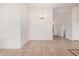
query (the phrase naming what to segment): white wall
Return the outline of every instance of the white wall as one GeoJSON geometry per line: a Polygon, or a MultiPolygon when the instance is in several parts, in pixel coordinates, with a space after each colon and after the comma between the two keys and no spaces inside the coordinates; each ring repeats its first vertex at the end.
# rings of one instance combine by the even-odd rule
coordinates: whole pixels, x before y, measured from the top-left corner
{"type": "Polygon", "coordinates": [[[54,19],[56,20],[60,18],[66,13],[69,11],[69,8],[54,8],[54,19]]]}
{"type": "Polygon", "coordinates": [[[0,48],[6,48],[10,49],[13,48],[20,48],[20,11],[19,6],[20,8],[19,4],[0,4],[0,48]]]}
{"type": "MultiPolygon", "coordinates": [[[[57,11],[56,14],[60,15],[59,16],[58,15],[56,19],[56,15],[54,19],[55,23],[55,27],[54,25],[55,29],[54,28],[55,32],[54,34],[59,36],[63,36],[64,29],[65,28],[66,33],[66,37],[67,39],[71,39],[72,35],[72,9],[70,8],[66,8],[68,9],[64,8],[63,9],[62,8],[58,9],[58,13],[57,11]],[[62,11],[59,11],[60,9],[62,11]],[[66,27],[64,27],[64,26],[65,26],[66,27]]],[[[55,13],[54,13],[54,14],[55,14],[55,13]]]]}
{"type": "MultiPolygon", "coordinates": [[[[62,28],[65,23],[65,27],[66,39],[71,39],[72,37],[72,9],[71,9],[62,17],[61,22],[62,20],[62,28]]],[[[63,29],[64,29],[64,28],[63,27],[63,29]]],[[[62,31],[63,31],[63,30],[62,29],[62,31]]],[[[63,33],[62,32],[62,34],[63,34],[63,33]]]]}
{"type": "Polygon", "coordinates": [[[0,20],[0,48],[3,48],[8,49],[6,48],[10,49],[14,49],[21,48],[28,40],[28,14],[27,16],[28,13],[26,4],[0,4],[0,17],[1,15],[0,20]]]}
{"type": "Polygon", "coordinates": [[[72,8],[72,27],[73,25],[72,30],[72,40],[79,40],[79,7],[76,7],[72,8]]]}
{"type": "Polygon", "coordinates": [[[52,30],[52,21],[53,21],[52,17],[53,15],[52,8],[44,8],[45,10],[44,9],[44,14],[45,14],[47,18],[43,20],[38,19],[37,16],[40,15],[40,8],[36,7],[38,8],[29,8],[29,11],[28,8],[26,5],[27,4],[0,4],[0,17],[1,15],[0,20],[0,50],[1,48],[8,49],[15,49],[20,48],[29,40],[27,39],[36,40],[51,40],[52,38],[52,33],[53,35],[52,30]],[[29,18],[29,22],[28,20],[29,18]]]}
{"type": "Polygon", "coordinates": [[[27,42],[29,38],[28,37],[28,31],[29,33],[28,29],[28,25],[29,27],[28,22],[29,24],[28,19],[28,6],[25,4],[23,4],[19,7],[21,7],[21,17],[20,15],[21,19],[21,23],[20,21],[21,25],[21,47],[23,47],[26,42],[27,42]]]}
{"type": "Polygon", "coordinates": [[[62,17],[63,19],[63,15],[64,17],[66,13],[67,14],[69,10],[69,8],[54,8],[54,35],[57,35],[62,36],[62,33],[61,32],[63,29],[59,27],[63,26],[62,23],[64,24],[63,21],[62,17]]]}
{"type": "Polygon", "coordinates": [[[53,9],[45,6],[43,8],[44,12],[43,10],[45,17],[46,15],[46,19],[39,19],[38,16],[40,15],[41,11],[40,7],[29,7],[29,39],[32,40],[52,40],[52,36],[53,32],[52,34],[52,27],[53,17],[52,13],[53,15],[53,9]]]}

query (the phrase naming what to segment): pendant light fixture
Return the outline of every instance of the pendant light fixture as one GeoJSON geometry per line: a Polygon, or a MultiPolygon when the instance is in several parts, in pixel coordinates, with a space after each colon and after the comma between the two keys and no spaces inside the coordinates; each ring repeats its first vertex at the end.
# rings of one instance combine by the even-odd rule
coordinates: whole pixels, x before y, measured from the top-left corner
{"type": "Polygon", "coordinates": [[[44,7],[42,3],[41,4],[41,11],[39,12],[41,12],[39,16],[37,17],[40,19],[45,19],[46,17],[44,14],[44,7]]]}

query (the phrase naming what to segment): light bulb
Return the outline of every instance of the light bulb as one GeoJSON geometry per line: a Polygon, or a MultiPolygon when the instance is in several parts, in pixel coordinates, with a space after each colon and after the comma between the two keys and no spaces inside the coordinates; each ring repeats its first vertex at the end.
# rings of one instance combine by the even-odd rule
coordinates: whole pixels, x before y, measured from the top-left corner
{"type": "Polygon", "coordinates": [[[47,17],[45,15],[41,15],[37,17],[40,19],[45,19],[47,17]]]}

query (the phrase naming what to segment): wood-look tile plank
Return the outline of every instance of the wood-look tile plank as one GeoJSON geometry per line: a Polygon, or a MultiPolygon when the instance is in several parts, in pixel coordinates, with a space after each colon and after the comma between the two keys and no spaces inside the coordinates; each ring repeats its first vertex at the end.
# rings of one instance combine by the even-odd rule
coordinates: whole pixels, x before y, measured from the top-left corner
{"type": "Polygon", "coordinates": [[[41,48],[34,48],[32,54],[34,56],[41,56],[41,48]]]}
{"type": "Polygon", "coordinates": [[[25,56],[32,56],[33,55],[32,52],[33,54],[33,49],[29,48],[25,50],[24,55],[25,56]]]}
{"type": "Polygon", "coordinates": [[[48,48],[41,48],[42,57],[43,56],[51,56],[50,51],[49,52],[48,48]]]}
{"type": "Polygon", "coordinates": [[[6,49],[1,49],[0,54],[0,56],[6,56],[8,50],[6,49]]]}

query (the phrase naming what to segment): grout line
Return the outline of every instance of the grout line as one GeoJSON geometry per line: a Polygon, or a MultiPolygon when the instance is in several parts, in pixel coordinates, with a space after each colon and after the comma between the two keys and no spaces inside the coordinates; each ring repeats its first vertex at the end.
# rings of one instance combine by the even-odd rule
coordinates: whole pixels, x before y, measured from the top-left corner
{"type": "Polygon", "coordinates": [[[42,49],[41,45],[41,41],[40,39],[40,43],[41,53],[41,57],[42,55],[42,49]]]}
{"type": "Polygon", "coordinates": [[[71,50],[67,49],[69,52],[75,56],[79,56],[77,55],[73,52],[71,50]]]}

